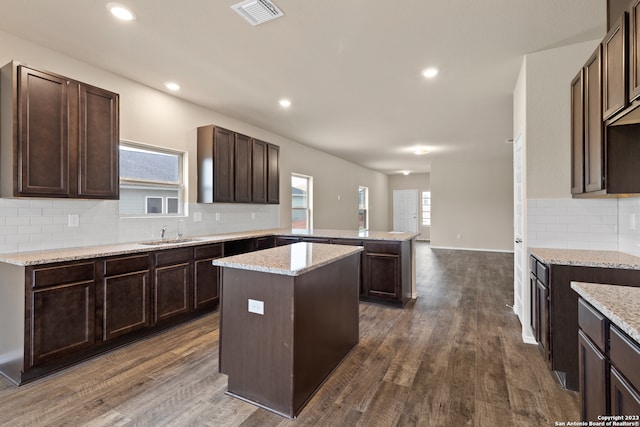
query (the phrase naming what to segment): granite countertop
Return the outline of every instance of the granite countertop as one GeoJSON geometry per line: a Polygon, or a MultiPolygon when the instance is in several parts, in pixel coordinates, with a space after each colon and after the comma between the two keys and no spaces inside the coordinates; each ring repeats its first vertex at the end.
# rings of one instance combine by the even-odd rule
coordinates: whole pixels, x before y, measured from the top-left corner
{"type": "Polygon", "coordinates": [[[21,266],[27,266],[104,257],[127,254],[148,252],[183,247],[211,244],[243,239],[271,236],[299,236],[333,238],[382,240],[404,241],[413,239],[419,235],[416,233],[373,231],[336,230],[312,230],[280,229],[269,229],[201,236],[186,237],[180,241],[168,239],[161,244],[148,244],[151,242],[136,242],[82,247],[66,248],[48,250],[0,254],[0,262],[21,266]]]}
{"type": "Polygon", "coordinates": [[[640,343],[640,288],[635,287],[576,282],[572,282],[571,286],[575,291],[619,328],[626,333],[637,342],[640,343]]]}
{"type": "Polygon", "coordinates": [[[404,241],[414,239],[420,234],[418,233],[389,231],[347,230],[319,229],[306,230],[302,229],[280,229],[274,234],[285,236],[297,236],[310,237],[331,238],[354,239],[389,240],[394,241],[404,241]]]}
{"type": "Polygon", "coordinates": [[[640,269],[640,257],[635,256],[621,252],[614,251],[578,250],[539,248],[529,248],[529,252],[544,263],[549,264],[577,266],[628,269],[640,269]]]}
{"type": "Polygon", "coordinates": [[[283,246],[213,260],[212,264],[217,266],[270,273],[291,276],[297,276],[362,251],[363,247],[355,246],[332,245],[321,243],[312,243],[301,242],[283,246]]]}

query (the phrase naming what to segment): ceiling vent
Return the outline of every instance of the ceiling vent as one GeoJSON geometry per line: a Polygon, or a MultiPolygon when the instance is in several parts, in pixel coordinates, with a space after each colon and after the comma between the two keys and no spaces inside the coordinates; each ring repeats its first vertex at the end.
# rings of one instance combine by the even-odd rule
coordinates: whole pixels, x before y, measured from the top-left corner
{"type": "Polygon", "coordinates": [[[246,0],[230,7],[239,14],[252,25],[255,26],[279,17],[285,14],[273,3],[267,0],[246,0]]]}

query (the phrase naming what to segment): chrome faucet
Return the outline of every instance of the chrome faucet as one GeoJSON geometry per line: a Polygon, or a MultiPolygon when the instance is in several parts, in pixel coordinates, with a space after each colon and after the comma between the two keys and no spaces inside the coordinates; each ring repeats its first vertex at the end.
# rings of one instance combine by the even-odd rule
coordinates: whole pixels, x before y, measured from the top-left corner
{"type": "Polygon", "coordinates": [[[177,233],[177,240],[181,240],[182,236],[183,236],[184,220],[179,220],[178,224],[177,233]]]}
{"type": "Polygon", "coordinates": [[[167,231],[167,227],[165,224],[161,230],[161,240],[164,240],[166,229],[167,231]]]}

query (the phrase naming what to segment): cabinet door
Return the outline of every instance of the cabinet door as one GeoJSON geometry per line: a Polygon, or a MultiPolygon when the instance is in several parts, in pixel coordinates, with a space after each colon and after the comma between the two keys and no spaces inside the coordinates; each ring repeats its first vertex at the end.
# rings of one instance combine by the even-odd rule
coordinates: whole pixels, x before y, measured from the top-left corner
{"type": "Polygon", "coordinates": [[[247,203],[252,201],[252,193],[251,189],[252,177],[252,169],[251,165],[252,155],[252,146],[251,139],[247,136],[240,134],[235,134],[235,150],[234,154],[235,164],[235,168],[234,172],[235,176],[234,202],[245,202],[247,203]]]}
{"type": "Polygon", "coordinates": [[[272,144],[268,144],[267,153],[267,202],[271,204],[279,204],[279,147],[272,144]]]}
{"type": "Polygon", "coordinates": [[[537,300],[538,330],[539,342],[542,348],[545,359],[550,364],[550,335],[549,312],[549,292],[548,287],[543,284],[540,280],[536,280],[537,286],[537,300]]]}
{"type": "Polygon", "coordinates": [[[191,308],[189,264],[187,263],[155,268],[154,286],[155,308],[154,313],[156,323],[165,321],[182,314],[188,313],[191,308]]]}
{"type": "Polygon", "coordinates": [[[640,415],[640,393],[630,384],[626,380],[616,369],[612,367],[610,379],[611,381],[611,415],[631,415],[636,416],[640,415]]]}
{"type": "Polygon", "coordinates": [[[571,124],[572,152],[572,179],[571,194],[577,194],[584,193],[584,161],[585,157],[584,134],[584,113],[583,94],[584,90],[583,81],[583,72],[581,70],[574,79],[571,84],[571,115],[572,119],[571,124]]]}
{"type": "Polygon", "coordinates": [[[597,420],[598,415],[608,414],[608,397],[607,390],[609,366],[606,358],[580,329],[578,335],[579,373],[581,404],[581,416],[583,421],[597,420]]]}
{"type": "Polygon", "coordinates": [[[586,192],[598,191],[603,189],[604,170],[603,137],[602,104],[602,72],[601,48],[600,45],[585,64],[583,77],[584,79],[584,132],[585,146],[584,151],[585,155],[584,164],[585,183],[584,184],[586,192]]]}
{"type": "Polygon", "coordinates": [[[370,251],[365,243],[365,250],[363,272],[363,291],[366,296],[385,299],[396,300],[401,298],[400,273],[400,256],[397,254],[377,252],[370,251]]]}
{"type": "Polygon", "coordinates": [[[29,366],[36,366],[46,362],[75,352],[93,346],[95,341],[95,290],[93,280],[55,287],[35,290],[32,294],[30,321],[31,337],[30,347],[31,347],[29,366]]]}
{"type": "Polygon", "coordinates": [[[77,161],[78,176],[77,185],[77,194],[82,197],[106,199],[117,199],[119,195],[119,98],[117,94],[98,88],[86,85],[80,85],[79,126],[77,161]]]}
{"type": "Polygon", "coordinates": [[[148,270],[136,272],[105,278],[103,292],[103,341],[150,326],[150,305],[149,274],[148,270]]]}
{"type": "Polygon", "coordinates": [[[23,66],[19,66],[17,107],[18,115],[18,131],[16,147],[17,176],[15,177],[14,190],[15,195],[33,195],[63,197],[69,196],[69,92],[70,82],[65,78],[34,70],[23,66]]]}
{"type": "Polygon", "coordinates": [[[603,50],[603,119],[607,119],[625,107],[627,101],[626,58],[627,42],[626,11],[623,15],[610,30],[602,42],[603,50]]]}
{"type": "Polygon", "coordinates": [[[255,203],[267,203],[267,143],[265,142],[254,139],[252,146],[252,201],[255,203]]]}
{"type": "Polygon", "coordinates": [[[222,128],[216,127],[214,131],[213,154],[213,202],[234,202],[234,180],[235,182],[234,167],[235,133],[231,131],[222,128]]]}
{"type": "Polygon", "coordinates": [[[633,0],[630,5],[629,10],[629,100],[630,102],[636,99],[640,96],[640,0],[633,0]]]}
{"type": "Polygon", "coordinates": [[[531,326],[533,333],[533,335],[537,342],[541,341],[540,340],[539,333],[539,312],[537,296],[537,283],[536,276],[532,273],[530,273],[530,300],[531,326]]]}
{"type": "Polygon", "coordinates": [[[211,261],[216,258],[205,258],[207,259],[196,260],[194,266],[194,308],[197,310],[209,308],[217,306],[219,302],[219,267],[211,265],[211,261]]]}

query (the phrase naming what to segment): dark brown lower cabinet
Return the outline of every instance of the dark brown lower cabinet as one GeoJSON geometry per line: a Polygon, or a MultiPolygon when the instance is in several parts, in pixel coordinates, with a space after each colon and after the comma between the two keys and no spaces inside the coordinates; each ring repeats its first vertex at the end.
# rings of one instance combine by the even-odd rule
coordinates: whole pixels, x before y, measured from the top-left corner
{"type": "MultiPolygon", "coordinates": [[[[640,344],[628,336],[581,297],[578,304],[580,329],[578,335],[581,411],[582,421],[598,421],[598,417],[603,415],[640,416],[640,344]]],[[[626,421],[640,421],[637,417],[626,421]]]]}
{"type": "Polygon", "coordinates": [[[180,315],[187,314],[192,309],[191,300],[192,291],[191,286],[190,263],[192,255],[192,248],[186,248],[184,249],[176,249],[163,251],[155,253],[156,260],[154,274],[154,320],[156,323],[165,321],[180,315]]]}
{"type": "Polygon", "coordinates": [[[219,303],[219,267],[212,265],[211,261],[215,259],[223,256],[223,244],[217,244],[208,246],[195,248],[194,275],[194,310],[200,310],[210,308],[215,308],[219,303]]]}
{"type": "Polygon", "coordinates": [[[640,393],[632,386],[624,378],[615,368],[611,368],[611,409],[613,415],[631,415],[636,416],[640,415],[640,393]]]}
{"type": "Polygon", "coordinates": [[[114,258],[104,261],[104,276],[102,290],[102,308],[103,334],[102,339],[106,341],[114,338],[149,326],[151,322],[149,255],[145,254],[135,256],[114,258]]]}
{"type": "Polygon", "coordinates": [[[35,290],[32,294],[32,307],[30,327],[31,333],[31,348],[28,366],[35,366],[73,353],[91,347],[95,341],[94,327],[95,315],[95,293],[94,280],[35,290]]]}
{"type": "Polygon", "coordinates": [[[580,389],[583,390],[581,402],[581,415],[583,420],[597,420],[599,415],[609,414],[608,405],[607,392],[609,365],[608,361],[604,354],[596,347],[582,331],[578,331],[578,336],[580,371],[580,389]]]}

